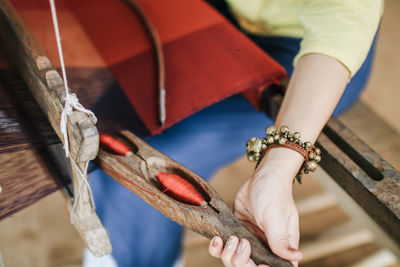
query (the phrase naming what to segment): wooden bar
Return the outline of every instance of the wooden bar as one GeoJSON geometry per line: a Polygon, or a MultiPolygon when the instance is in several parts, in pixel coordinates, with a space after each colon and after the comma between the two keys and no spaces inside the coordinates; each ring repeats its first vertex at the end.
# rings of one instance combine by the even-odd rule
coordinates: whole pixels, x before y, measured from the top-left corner
{"type": "MultiPolygon", "coordinates": [[[[64,138],[60,130],[60,122],[65,102],[65,87],[64,82],[41,49],[36,41],[13,8],[9,1],[3,0],[0,4],[0,42],[7,52],[8,57],[21,75],[34,98],[47,118],[60,140],[65,143],[64,138]]],[[[74,188],[74,199],[67,195],[67,203],[73,216],[72,222],[77,230],[81,235],[92,254],[98,257],[111,253],[111,245],[108,236],[97,215],[92,204],[89,189],[86,185],[80,187],[82,177],[78,174],[84,171],[83,165],[97,156],[99,143],[98,131],[91,119],[84,113],[74,110],[68,117],[67,123],[70,159],[74,188]],[[76,209],[72,208],[76,201],[76,209]]]]}
{"type": "Polygon", "coordinates": [[[35,202],[51,193],[55,192],[63,186],[62,184],[51,178],[52,176],[46,165],[46,163],[40,156],[38,151],[33,148],[0,154],[0,186],[2,187],[2,191],[0,195],[0,220],[7,217],[16,212],[35,203],[35,202]]]}
{"type": "MultiPolygon", "coordinates": [[[[6,49],[9,57],[17,68],[21,76],[22,76],[36,101],[44,112],[54,130],[62,141],[63,139],[60,130],[60,119],[63,108],[65,95],[65,89],[64,84],[60,76],[43,52],[34,38],[18,16],[9,1],[5,0],[0,2],[0,41],[6,49]]],[[[96,127],[91,121],[89,117],[86,116],[81,118],[80,124],[74,124],[68,123],[68,127],[71,157],[77,162],[84,162],[96,158],[98,147],[98,135],[96,127]]]]}
{"type": "Polygon", "coordinates": [[[377,154],[347,129],[337,120],[330,120],[323,132],[318,139],[318,143],[322,150],[323,160],[320,165],[370,216],[376,222],[400,245],[400,174],[377,154]],[[333,133],[331,129],[335,129],[333,133]],[[328,135],[324,134],[328,131],[328,135]]]}

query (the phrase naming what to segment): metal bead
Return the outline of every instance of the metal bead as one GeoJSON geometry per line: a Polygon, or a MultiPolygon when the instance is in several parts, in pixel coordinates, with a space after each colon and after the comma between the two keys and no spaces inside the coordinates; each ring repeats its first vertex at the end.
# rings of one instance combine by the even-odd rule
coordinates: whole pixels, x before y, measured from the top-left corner
{"type": "Polygon", "coordinates": [[[314,161],[310,161],[306,163],[306,170],[313,171],[317,168],[317,163],[314,161]]]}
{"type": "Polygon", "coordinates": [[[275,141],[278,141],[280,137],[280,135],[279,134],[275,134],[273,137],[275,141]]]}
{"type": "Polygon", "coordinates": [[[256,139],[256,137],[252,137],[249,141],[255,141],[256,139]]]}
{"type": "Polygon", "coordinates": [[[274,137],[272,136],[267,136],[266,139],[267,144],[273,144],[274,142],[274,137]]]}
{"type": "Polygon", "coordinates": [[[251,141],[249,142],[248,149],[250,151],[256,152],[256,153],[261,151],[262,145],[261,139],[257,138],[255,139],[257,140],[251,141]]]}
{"type": "Polygon", "coordinates": [[[315,160],[314,158],[315,162],[320,162],[321,160],[321,156],[320,155],[316,155],[315,160]]]}
{"type": "Polygon", "coordinates": [[[252,153],[247,153],[247,157],[249,161],[256,161],[256,156],[252,153]]]}
{"type": "Polygon", "coordinates": [[[303,147],[304,144],[300,141],[299,140],[298,145],[299,145],[303,147]]]}
{"type": "Polygon", "coordinates": [[[294,138],[296,139],[300,139],[301,138],[301,134],[299,132],[295,132],[293,135],[294,138]]]}
{"type": "Polygon", "coordinates": [[[305,174],[309,174],[309,170],[305,169],[304,172],[305,174]]]}
{"type": "Polygon", "coordinates": [[[264,150],[268,147],[267,146],[266,144],[262,144],[262,148],[261,146],[262,150],[264,150]]]}
{"type": "Polygon", "coordinates": [[[309,159],[311,160],[315,159],[316,155],[317,154],[313,151],[310,151],[308,154],[309,159]]]}
{"type": "Polygon", "coordinates": [[[280,131],[281,133],[285,133],[289,131],[289,130],[288,126],[281,126],[280,131]]]}
{"type": "Polygon", "coordinates": [[[280,137],[278,141],[278,143],[282,145],[286,143],[287,141],[287,139],[283,137],[280,137]]]}
{"type": "Polygon", "coordinates": [[[320,155],[321,154],[321,150],[319,148],[315,148],[314,150],[317,155],[320,155]]]}
{"type": "Polygon", "coordinates": [[[289,141],[293,142],[295,140],[291,137],[290,136],[289,141]]]}
{"type": "Polygon", "coordinates": [[[266,130],[266,134],[268,135],[272,135],[273,133],[274,131],[275,133],[276,129],[274,126],[269,126],[266,130]]]}
{"type": "Polygon", "coordinates": [[[310,148],[312,146],[311,142],[305,142],[304,144],[306,149],[310,148]]]}

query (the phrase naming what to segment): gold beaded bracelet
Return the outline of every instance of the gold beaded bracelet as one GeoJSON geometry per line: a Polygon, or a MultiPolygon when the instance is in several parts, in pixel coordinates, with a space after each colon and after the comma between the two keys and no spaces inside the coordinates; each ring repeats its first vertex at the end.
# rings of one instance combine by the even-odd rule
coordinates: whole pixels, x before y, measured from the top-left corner
{"type": "Polygon", "coordinates": [[[280,131],[277,131],[274,126],[271,126],[266,129],[266,137],[261,139],[253,137],[248,141],[246,145],[247,151],[247,156],[248,160],[253,161],[257,161],[256,168],[267,151],[267,149],[277,147],[283,147],[288,148],[294,150],[299,153],[304,157],[304,161],[299,171],[296,176],[296,180],[301,183],[303,173],[307,174],[311,171],[315,171],[317,167],[317,163],[321,160],[321,150],[313,145],[311,142],[303,142],[300,140],[301,136],[300,132],[290,133],[289,128],[285,126],[280,127],[280,131]]]}

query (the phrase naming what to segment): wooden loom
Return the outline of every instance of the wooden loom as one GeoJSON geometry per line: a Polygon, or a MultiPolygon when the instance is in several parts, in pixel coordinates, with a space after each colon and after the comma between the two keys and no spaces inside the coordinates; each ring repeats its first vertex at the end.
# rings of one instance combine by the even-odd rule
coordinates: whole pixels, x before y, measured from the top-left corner
{"type": "MultiPolygon", "coordinates": [[[[328,123],[318,141],[324,155],[324,160],[321,165],[399,244],[400,242],[400,208],[398,204],[400,199],[400,174],[336,120],[332,118],[328,123]]],[[[160,201],[169,205],[178,215],[174,219],[184,224],[189,222],[182,221],[182,216],[190,209],[194,217],[190,222],[191,228],[208,236],[220,234],[226,238],[229,234],[241,232],[242,236],[252,239],[248,232],[236,223],[214,190],[187,169],[150,148],[129,133],[123,131],[123,136],[128,139],[135,151],[148,151],[144,154],[155,156],[148,161],[158,168],[181,172],[197,185],[217,210],[188,207],[168,198],[149,182],[154,174],[149,173],[139,162],[131,159],[121,159],[105,151],[100,151],[98,161],[101,166],[115,178],[130,177],[153,191],[159,197],[155,199],[148,198],[148,201],[160,201]],[[204,213],[219,226],[214,229],[204,229],[204,224],[199,223],[198,216],[202,217],[204,213]],[[234,225],[231,229],[222,227],[224,220],[230,221],[234,225]],[[119,164],[120,168],[115,169],[111,163],[119,164]],[[126,167],[131,166],[132,170],[126,167]]],[[[39,105],[46,113],[51,125],[61,139],[58,129],[63,100],[63,81],[18,18],[8,3],[5,1],[0,4],[0,25],[3,45],[8,46],[7,50],[14,62],[18,64],[17,68],[39,105]]],[[[75,113],[70,118],[72,123],[69,124],[72,153],[72,159],[78,162],[94,159],[97,153],[98,143],[98,134],[93,124],[83,114],[75,113]]],[[[80,222],[76,226],[94,254],[101,255],[110,251],[108,240],[99,220],[88,203],[88,194],[79,203],[80,222]]],[[[1,218],[27,205],[13,200],[21,189],[4,187],[4,191],[0,196],[1,218]]],[[[35,184],[32,176],[32,190],[41,194],[30,194],[30,201],[40,198],[64,185],[52,182],[43,190],[43,183],[35,184]]],[[[270,115],[277,111],[280,95],[278,91],[274,97],[266,97],[265,104],[270,115]]],[[[48,143],[41,150],[42,155],[53,168],[57,165],[51,155],[55,153],[53,145],[48,143]]],[[[51,135],[43,138],[53,143],[58,143],[57,138],[51,135]]],[[[78,183],[76,172],[72,166],[75,187],[78,183]]],[[[255,249],[256,253],[266,250],[261,245],[259,250],[255,249]]],[[[262,260],[265,252],[255,258],[262,260]]],[[[255,247],[258,241],[254,239],[251,246],[255,247]]],[[[13,165],[12,161],[3,161],[13,165]]]]}

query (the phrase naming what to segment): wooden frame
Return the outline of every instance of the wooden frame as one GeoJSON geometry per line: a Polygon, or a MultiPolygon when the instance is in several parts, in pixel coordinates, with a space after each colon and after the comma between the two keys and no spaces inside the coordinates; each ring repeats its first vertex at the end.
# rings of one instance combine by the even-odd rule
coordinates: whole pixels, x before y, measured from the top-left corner
{"type": "MultiPolygon", "coordinates": [[[[9,53],[9,58],[12,62],[24,80],[30,92],[47,118],[58,137],[64,143],[63,137],[60,130],[60,122],[65,100],[65,87],[62,79],[42,50],[28,29],[21,20],[9,1],[5,0],[0,2],[0,41],[9,53]]],[[[67,203],[70,213],[74,213],[72,222],[94,256],[102,256],[111,253],[111,245],[107,233],[92,206],[90,192],[87,186],[80,188],[81,178],[79,174],[83,171],[85,163],[95,158],[98,152],[99,140],[97,129],[91,119],[83,112],[74,111],[69,115],[67,124],[70,153],[70,159],[74,192],[81,192],[73,196],[77,199],[72,199],[70,194],[66,195],[67,203]]],[[[13,192],[7,190],[7,194],[14,194],[17,199],[19,191],[13,192]]]]}

